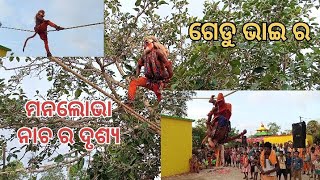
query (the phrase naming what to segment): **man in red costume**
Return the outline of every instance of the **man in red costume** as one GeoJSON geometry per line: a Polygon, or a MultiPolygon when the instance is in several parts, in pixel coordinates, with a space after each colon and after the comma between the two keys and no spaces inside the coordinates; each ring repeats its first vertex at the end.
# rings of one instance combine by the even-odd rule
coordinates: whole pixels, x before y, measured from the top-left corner
{"type": "Polygon", "coordinates": [[[129,85],[128,94],[128,101],[125,103],[131,107],[135,98],[136,90],[139,85],[153,91],[157,97],[158,102],[162,101],[161,100],[161,89],[165,87],[168,82],[169,82],[173,75],[172,66],[171,61],[168,60],[169,51],[161,44],[158,41],[154,36],[149,36],[144,39],[144,53],[141,59],[139,59],[137,68],[136,69],[136,76],[139,77],[141,67],[144,66],[144,77],[140,77],[132,80],[129,85]]]}
{"type": "Polygon", "coordinates": [[[45,48],[47,53],[47,57],[51,57],[52,55],[49,49],[47,33],[47,27],[50,26],[54,28],[59,31],[65,29],[61,27],[48,20],[46,20],[44,19],[45,15],[45,11],[43,10],[39,10],[35,17],[35,22],[36,24],[34,28],[35,32],[36,33],[32,36],[26,39],[23,49],[23,51],[24,51],[27,41],[32,38],[35,37],[36,34],[39,34],[40,38],[44,41],[45,48]]]}
{"type": "Polygon", "coordinates": [[[207,133],[209,144],[213,149],[218,144],[223,144],[238,138],[242,136],[246,133],[246,129],[240,134],[236,136],[232,137],[228,137],[228,133],[231,131],[231,127],[230,120],[232,113],[232,106],[230,103],[226,103],[224,99],[223,93],[219,93],[217,98],[215,101],[215,96],[212,96],[209,102],[214,104],[214,105],[213,109],[209,112],[208,117],[207,124],[206,122],[208,129],[207,133]]]}
{"type": "Polygon", "coordinates": [[[246,133],[246,129],[242,133],[232,137],[229,137],[228,134],[231,130],[230,117],[231,119],[232,111],[232,106],[230,103],[226,103],[224,99],[223,93],[219,93],[217,98],[215,101],[215,96],[213,95],[209,101],[210,103],[214,104],[214,105],[213,109],[209,112],[208,117],[208,119],[206,123],[207,125],[207,135],[205,139],[204,139],[202,143],[204,143],[206,138],[208,139],[209,145],[215,152],[216,157],[217,157],[216,161],[216,165],[217,167],[223,165],[224,157],[223,153],[224,149],[223,144],[229,142],[238,138],[242,136],[246,133]],[[213,115],[213,120],[212,118],[213,115]]]}

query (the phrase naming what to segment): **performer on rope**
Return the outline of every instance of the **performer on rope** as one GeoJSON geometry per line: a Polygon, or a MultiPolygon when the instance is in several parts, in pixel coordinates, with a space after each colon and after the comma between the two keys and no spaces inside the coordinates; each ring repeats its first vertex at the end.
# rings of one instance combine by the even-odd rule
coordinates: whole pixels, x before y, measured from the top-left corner
{"type": "Polygon", "coordinates": [[[49,49],[47,33],[47,27],[50,26],[54,28],[59,31],[59,30],[63,30],[64,28],[59,26],[48,20],[44,20],[45,12],[44,10],[39,10],[35,17],[35,22],[36,24],[34,28],[35,32],[34,35],[27,38],[24,44],[23,51],[24,51],[26,45],[28,40],[35,37],[37,33],[44,42],[45,48],[47,53],[47,57],[51,57],[52,55],[49,49]]]}
{"type": "Polygon", "coordinates": [[[128,99],[126,103],[127,105],[132,106],[133,102],[135,98],[136,90],[139,85],[153,91],[157,97],[158,102],[162,101],[161,100],[161,90],[166,87],[173,75],[172,62],[168,60],[169,50],[161,44],[159,42],[154,36],[149,36],[144,38],[144,52],[141,58],[139,59],[137,68],[136,69],[136,76],[138,77],[140,73],[141,67],[144,66],[144,77],[140,77],[132,80],[129,85],[128,94],[128,99]]]}
{"type": "Polygon", "coordinates": [[[231,131],[231,127],[230,120],[232,112],[232,106],[230,103],[226,103],[224,99],[223,93],[219,93],[217,98],[215,101],[215,96],[213,95],[209,101],[210,103],[214,104],[214,105],[213,109],[209,112],[208,116],[207,125],[207,136],[209,144],[211,148],[215,148],[217,144],[223,144],[229,142],[238,138],[244,135],[247,131],[245,130],[240,134],[233,137],[228,137],[228,133],[231,131]],[[213,119],[212,121],[212,117],[213,115],[213,119]]]}
{"type": "Polygon", "coordinates": [[[216,101],[214,94],[209,101],[211,103],[214,105],[213,109],[209,112],[208,117],[208,119],[206,123],[207,125],[207,135],[203,141],[201,142],[204,143],[207,138],[209,145],[215,152],[215,154],[217,158],[216,165],[217,167],[222,165],[222,161],[223,159],[222,154],[223,148],[223,144],[234,140],[244,135],[247,131],[245,129],[242,133],[232,137],[227,136],[231,130],[230,117],[231,119],[232,106],[230,103],[226,103],[224,99],[223,93],[219,93],[216,101]],[[212,117],[213,115],[213,119],[212,121],[212,117]]]}

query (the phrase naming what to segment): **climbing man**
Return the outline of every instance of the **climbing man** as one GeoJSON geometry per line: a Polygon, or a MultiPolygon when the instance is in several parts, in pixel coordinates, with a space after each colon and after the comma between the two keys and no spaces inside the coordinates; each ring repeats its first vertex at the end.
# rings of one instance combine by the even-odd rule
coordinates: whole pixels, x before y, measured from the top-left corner
{"type": "Polygon", "coordinates": [[[218,145],[222,145],[225,143],[229,142],[238,138],[244,135],[247,131],[245,130],[241,133],[235,136],[231,137],[228,136],[228,134],[231,130],[230,117],[231,119],[232,111],[232,106],[230,103],[226,103],[224,99],[223,93],[219,93],[217,98],[216,100],[214,95],[210,98],[209,102],[213,104],[214,106],[210,112],[208,114],[208,118],[206,123],[207,125],[207,136],[204,140],[203,143],[207,137],[209,143],[210,147],[214,149],[218,145]]]}
{"type": "Polygon", "coordinates": [[[129,85],[128,94],[128,99],[126,103],[128,106],[132,106],[134,101],[137,87],[141,86],[153,91],[157,97],[158,102],[160,102],[162,98],[161,97],[161,90],[166,87],[173,75],[172,62],[168,60],[169,50],[161,44],[159,42],[154,36],[149,36],[144,38],[144,51],[142,56],[139,60],[136,70],[136,78],[131,81],[129,85]],[[144,77],[137,77],[140,75],[140,71],[142,66],[144,66],[144,77]]]}
{"type": "Polygon", "coordinates": [[[36,24],[34,28],[35,32],[36,33],[32,36],[27,38],[24,44],[23,51],[24,51],[26,45],[28,40],[35,37],[37,33],[44,42],[45,48],[47,53],[47,57],[51,57],[52,55],[49,49],[47,33],[47,29],[48,25],[56,29],[57,31],[65,29],[64,28],[59,26],[48,20],[46,20],[44,19],[45,15],[45,11],[43,10],[39,10],[35,17],[35,22],[36,24]]]}

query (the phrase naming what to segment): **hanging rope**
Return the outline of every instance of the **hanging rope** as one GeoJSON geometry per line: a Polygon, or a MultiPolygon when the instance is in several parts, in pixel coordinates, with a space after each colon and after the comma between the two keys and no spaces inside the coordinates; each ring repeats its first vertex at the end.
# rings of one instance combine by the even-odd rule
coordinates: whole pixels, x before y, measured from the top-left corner
{"type": "MultiPolygon", "coordinates": [[[[104,24],[104,22],[99,22],[101,23],[95,23],[83,25],[76,26],[64,28],[63,30],[72,29],[91,26],[102,24],[104,24]]],[[[0,28],[7,29],[22,31],[31,32],[36,32],[32,30],[21,29],[17,28],[7,27],[3,26],[5,27],[0,26],[0,28]]],[[[48,30],[50,31],[46,31],[49,32],[58,31],[56,30],[48,30]]],[[[62,31],[61,29],[60,31],[62,31]]]]}
{"type": "MultiPolygon", "coordinates": [[[[189,98],[185,97],[177,97],[174,99],[201,99],[199,100],[204,99],[209,99],[212,97],[193,97],[189,98]]],[[[239,90],[235,90],[231,92],[223,96],[226,97],[238,91],[239,90]]],[[[172,97],[168,97],[166,98],[170,98],[172,97]]]]}
{"type": "MultiPolygon", "coordinates": [[[[99,22],[101,23],[96,23],[88,24],[84,25],[76,26],[65,28],[62,30],[72,29],[84,27],[92,26],[102,24],[104,24],[104,22],[99,22]]],[[[56,31],[58,30],[48,30],[50,31],[46,31],[49,32],[56,31]]]]}
{"type": "MultiPolygon", "coordinates": [[[[190,98],[193,99],[209,99],[212,97],[193,97],[195,98],[190,98]]],[[[238,91],[239,90],[235,90],[231,92],[223,96],[226,97],[238,91]]]]}

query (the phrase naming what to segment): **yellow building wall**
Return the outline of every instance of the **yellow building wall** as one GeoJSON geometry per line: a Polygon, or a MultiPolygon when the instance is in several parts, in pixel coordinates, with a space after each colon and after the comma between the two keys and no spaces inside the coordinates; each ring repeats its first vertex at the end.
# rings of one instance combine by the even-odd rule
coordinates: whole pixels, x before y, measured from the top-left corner
{"type": "MultiPolygon", "coordinates": [[[[293,136],[291,135],[283,135],[279,136],[274,136],[264,137],[264,142],[269,142],[274,144],[278,144],[282,143],[282,144],[286,142],[291,141],[293,142],[293,136]]],[[[306,145],[309,141],[310,144],[313,144],[313,139],[311,135],[307,135],[306,138],[306,145]]]]}
{"type": "Polygon", "coordinates": [[[189,160],[192,156],[192,120],[180,118],[173,117],[162,115],[161,118],[161,177],[166,177],[180,174],[184,173],[189,172],[189,160]]]}

